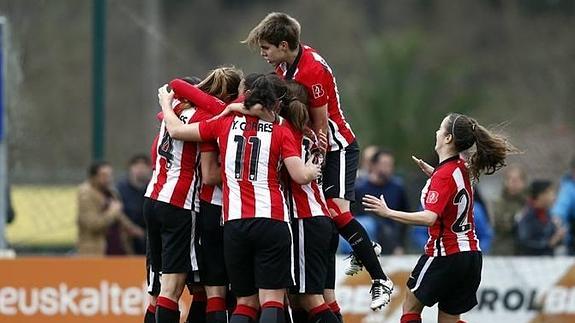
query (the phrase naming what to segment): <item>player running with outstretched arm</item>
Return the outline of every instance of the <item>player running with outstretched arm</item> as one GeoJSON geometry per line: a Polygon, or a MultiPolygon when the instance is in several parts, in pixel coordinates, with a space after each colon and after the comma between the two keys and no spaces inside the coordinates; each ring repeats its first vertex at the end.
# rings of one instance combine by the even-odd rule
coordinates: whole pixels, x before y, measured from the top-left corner
{"type": "Polygon", "coordinates": [[[421,200],[424,210],[417,212],[403,212],[390,209],[383,198],[366,195],[362,201],[366,211],[406,224],[429,226],[429,238],[424,252],[411,274],[407,283],[408,288],[403,306],[403,314],[400,323],[420,323],[423,307],[439,303],[438,323],[465,322],[460,319],[461,314],[469,311],[477,304],[476,293],[481,280],[482,256],[474,224],[472,179],[477,181],[482,173],[492,174],[504,165],[507,155],[515,151],[505,137],[493,134],[470,117],[459,114],[449,114],[442,122],[436,133],[435,150],[438,154],[440,163],[435,169],[421,160],[413,157],[423,171],[430,177],[422,191],[421,200]],[[467,162],[460,157],[461,153],[466,151],[475,145],[476,149],[467,162]]]}
{"type": "Polygon", "coordinates": [[[331,69],[323,58],[312,48],[300,43],[300,24],[292,17],[284,13],[270,13],[256,26],[251,31],[243,42],[254,48],[258,48],[264,59],[276,68],[276,73],[287,80],[292,79],[305,86],[310,98],[309,113],[313,130],[318,136],[320,132],[328,134],[329,146],[323,171],[323,189],[327,205],[340,234],[348,241],[353,249],[351,264],[346,273],[352,275],[365,266],[372,279],[372,301],[370,307],[374,310],[386,305],[390,300],[393,284],[384,273],[374,250],[374,245],[362,225],[350,214],[350,203],[355,199],[354,186],[359,160],[359,148],[354,134],[344,117],[335,78],[331,69]]]}

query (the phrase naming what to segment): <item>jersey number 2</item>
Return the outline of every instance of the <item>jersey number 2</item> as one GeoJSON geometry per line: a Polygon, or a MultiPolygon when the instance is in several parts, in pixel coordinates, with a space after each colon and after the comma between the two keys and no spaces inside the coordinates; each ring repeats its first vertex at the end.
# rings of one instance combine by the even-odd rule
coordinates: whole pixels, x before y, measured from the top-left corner
{"type": "MultiPolygon", "coordinates": [[[[261,140],[257,137],[253,136],[248,138],[248,143],[252,144],[251,145],[251,152],[249,170],[249,181],[256,181],[257,179],[258,162],[261,144],[261,140]]],[[[245,138],[237,134],[234,138],[234,142],[238,144],[236,152],[235,169],[235,179],[241,179],[243,175],[243,164],[244,156],[246,145],[245,138]]]]}
{"type": "Polygon", "coordinates": [[[451,228],[453,232],[458,233],[466,232],[471,228],[471,224],[468,221],[469,197],[467,190],[463,187],[456,195],[454,199],[454,204],[457,205],[459,210],[459,206],[463,204],[464,207],[461,213],[457,215],[457,217],[451,228]]]}

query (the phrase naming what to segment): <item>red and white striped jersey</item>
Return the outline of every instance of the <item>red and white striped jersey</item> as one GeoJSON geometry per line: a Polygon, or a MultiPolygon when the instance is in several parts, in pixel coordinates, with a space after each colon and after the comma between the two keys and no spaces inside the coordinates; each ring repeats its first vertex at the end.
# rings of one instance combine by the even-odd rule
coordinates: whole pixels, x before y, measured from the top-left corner
{"type": "MultiPolygon", "coordinates": [[[[287,191],[288,209],[292,218],[307,218],[317,216],[329,216],[329,212],[326,203],[321,184],[321,181],[314,181],[305,185],[301,185],[292,180],[286,170],[286,178],[289,182],[289,188],[287,191]]],[[[296,143],[300,143],[299,148],[299,152],[302,160],[307,161],[311,156],[310,148],[315,144],[314,140],[304,135],[295,129],[289,122],[284,122],[285,126],[290,130],[295,139],[296,143]]]]}
{"type": "Polygon", "coordinates": [[[429,256],[444,256],[465,251],[480,251],[479,242],[475,230],[473,210],[473,192],[468,171],[463,160],[457,156],[447,159],[438,165],[422,191],[421,202],[425,209],[433,212],[438,215],[436,222],[429,229],[429,239],[425,247],[425,254],[429,256]]]}
{"type": "MultiPolygon", "coordinates": [[[[307,89],[310,100],[310,109],[320,107],[327,104],[329,136],[329,150],[336,151],[345,148],[355,140],[355,136],[350,126],[345,119],[341,106],[338,90],[335,78],[331,69],[324,59],[312,48],[308,46],[302,45],[302,53],[292,78],[307,89]]],[[[285,78],[288,68],[287,63],[281,63],[276,68],[276,73],[285,78]]]]}
{"type": "MultiPolygon", "coordinates": [[[[171,138],[166,128],[166,123],[162,121],[155,151],[157,152],[153,174],[146,191],[145,196],[149,198],[171,204],[178,207],[194,211],[199,212],[199,193],[201,182],[199,146],[196,142],[185,142],[171,138]]],[[[191,108],[182,111],[179,115],[180,120],[184,123],[190,123],[198,120],[196,115],[198,110],[191,108]]],[[[180,101],[174,100],[173,106],[176,108],[180,101]]]]}
{"type": "MultiPolygon", "coordinates": [[[[218,185],[211,185],[203,184],[201,188],[200,197],[201,200],[210,204],[222,206],[222,188],[218,185]]],[[[203,152],[219,152],[218,146],[216,142],[204,142],[200,144],[200,150],[203,154],[203,152]]]]}
{"type": "Polygon", "coordinates": [[[219,119],[204,121],[199,124],[200,135],[202,140],[218,140],[222,164],[223,194],[223,209],[224,221],[254,218],[268,218],[288,222],[289,216],[282,191],[280,187],[279,170],[285,158],[300,156],[293,137],[287,128],[277,123],[266,122],[255,117],[239,115],[231,115],[219,119]]]}

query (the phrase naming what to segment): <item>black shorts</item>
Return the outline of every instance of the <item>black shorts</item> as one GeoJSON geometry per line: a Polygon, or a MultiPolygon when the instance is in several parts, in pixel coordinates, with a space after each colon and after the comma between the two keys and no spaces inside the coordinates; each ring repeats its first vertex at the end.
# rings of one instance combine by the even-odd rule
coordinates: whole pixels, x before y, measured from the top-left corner
{"type": "Polygon", "coordinates": [[[229,281],[225,266],[223,240],[223,227],[221,223],[222,215],[222,207],[204,201],[200,201],[200,212],[197,218],[198,228],[198,252],[200,275],[200,281],[207,286],[224,286],[228,285],[229,281]]]}
{"type": "Polygon", "coordinates": [[[342,150],[327,152],[322,177],[322,182],[324,194],[326,199],[333,198],[339,198],[354,202],[355,200],[355,191],[354,187],[359,163],[359,147],[356,140],[342,150]]]}
{"type": "MultiPolygon", "coordinates": [[[[147,254],[146,259],[146,272],[147,290],[148,294],[152,295],[153,296],[159,296],[160,291],[161,287],[160,282],[161,272],[156,272],[152,271],[150,261],[150,259],[147,254]]],[[[146,250],[149,250],[148,246],[146,250]]]]}
{"type": "Polygon", "coordinates": [[[147,227],[147,234],[148,246],[147,255],[152,271],[164,274],[179,273],[189,273],[192,269],[192,254],[193,249],[191,245],[192,241],[194,221],[195,216],[192,211],[174,206],[167,203],[146,198],[144,201],[143,212],[147,227]]]}
{"type": "MultiPolygon", "coordinates": [[[[294,247],[295,268],[294,272],[295,276],[295,286],[289,289],[291,294],[323,294],[327,282],[328,272],[332,249],[331,242],[332,233],[336,231],[335,226],[330,218],[326,216],[319,216],[303,219],[294,219],[291,224],[294,238],[293,249],[294,247]]],[[[334,251],[333,256],[336,256],[334,251]]]]}
{"type": "Polygon", "coordinates": [[[259,289],[283,289],[293,285],[293,258],[291,244],[291,235],[289,223],[265,218],[254,218],[252,219],[242,219],[229,221],[224,224],[224,254],[226,267],[233,291],[239,298],[256,294],[259,289]]]}
{"type": "Polygon", "coordinates": [[[437,303],[440,310],[451,315],[458,315],[467,312],[478,304],[476,294],[478,288],[481,280],[482,260],[482,252],[472,251],[453,254],[448,256],[432,257],[425,255],[421,256],[416,266],[412,272],[407,282],[407,286],[421,303],[429,307],[437,303]]]}

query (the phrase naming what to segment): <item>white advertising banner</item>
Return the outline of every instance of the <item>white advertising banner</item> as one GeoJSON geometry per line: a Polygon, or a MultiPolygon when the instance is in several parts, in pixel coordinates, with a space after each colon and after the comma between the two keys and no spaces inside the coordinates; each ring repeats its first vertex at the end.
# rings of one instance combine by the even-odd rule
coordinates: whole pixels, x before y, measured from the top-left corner
{"type": "MultiPolygon", "coordinates": [[[[520,323],[524,322],[543,323],[575,322],[575,258],[565,257],[548,258],[536,257],[484,257],[482,281],[477,295],[479,304],[470,312],[462,316],[467,322],[487,322],[491,323],[506,322],[520,323]]],[[[346,323],[399,322],[402,311],[401,307],[406,289],[405,284],[419,256],[388,256],[380,258],[385,271],[394,282],[396,287],[390,304],[381,311],[373,312],[369,309],[370,297],[369,293],[370,279],[365,271],[353,277],[345,276],[344,271],[347,260],[343,257],[337,257],[337,273],[336,294],[346,323]]],[[[424,309],[422,317],[424,322],[437,322],[437,306],[424,309]]]]}

